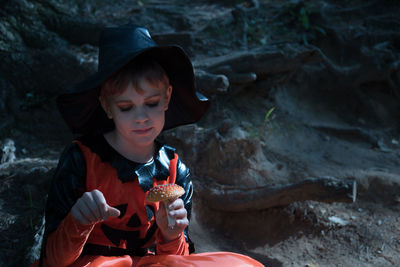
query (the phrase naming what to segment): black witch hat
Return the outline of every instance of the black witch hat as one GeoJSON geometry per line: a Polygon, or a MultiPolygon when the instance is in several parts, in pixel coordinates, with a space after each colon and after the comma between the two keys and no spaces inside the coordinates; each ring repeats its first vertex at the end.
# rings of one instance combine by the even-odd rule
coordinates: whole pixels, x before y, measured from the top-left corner
{"type": "Polygon", "coordinates": [[[102,108],[98,99],[100,92],[100,85],[124,66],[140,55],[151,57],[161,65],[168,75],[173,91],[166,115],[164,130],[170,129],[178,126],[197,122],[205,113],[210,105],[208,99],[196,91],[193,68],[190,60],[181,47],[175,45],[159,46],[153,41],[147,29],[134,25],[124,25],[126,26],[105,28],[101,34],[99,44],[99,58],[98,71],[82,82],[71,88],[57,97],[57,105],[62,116],[73,133],[81,134],[102,133],[113,129],[114,125],[102,108]]]}

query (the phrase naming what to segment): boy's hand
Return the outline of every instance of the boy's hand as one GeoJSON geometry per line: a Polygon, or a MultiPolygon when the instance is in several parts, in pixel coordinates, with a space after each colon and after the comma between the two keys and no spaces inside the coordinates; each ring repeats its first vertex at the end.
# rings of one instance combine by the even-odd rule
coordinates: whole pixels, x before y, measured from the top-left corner
{"type": "Polygon", "coordinates": [[[119,210],[108,205],[101,191],[95,189],[94,191],[84,193],[81,198],[79,198],[72,208],[71,211],[73,217],[83,224],[89,224],[94,223],[105,220],[110,216],[113,217],[117,217],[121,214],[119,210]]]}
{"type": "Polygon", "coordinates": [[[183,200],[179,198],[168,202],[169,208],[169,215],[175,219],[175,223],[173,227],[168,227],[168,220],[164,203],[160,202],[160,207],[156,214],[156,222],[164,238],[164,242],[168,242],[178,238],[184,229],[188,226],[189,222],[187,218],[187,212],[184,206],[183,200]]]}

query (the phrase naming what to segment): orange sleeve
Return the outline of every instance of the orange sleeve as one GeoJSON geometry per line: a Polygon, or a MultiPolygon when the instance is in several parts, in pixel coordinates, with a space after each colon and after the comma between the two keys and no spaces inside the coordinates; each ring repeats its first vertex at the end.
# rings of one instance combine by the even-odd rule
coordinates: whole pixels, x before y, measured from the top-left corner
{"type": "Polygon", "coordinates": [[[176,239],[169,242],[164,243],[162,237],[161,232],[158,228],[156,234],[156,254],[159,255],[189,255],[189,246],[185,239],[184,233],[182,232],[179,238],[176,239]]]}
{"type": "Polygon", "coordinates": [[[45,266],[67,266],[71,264],[79,257],[86,242],[95,224],[91,224],[87,225],[82,224],[74,218],[70,212],[68,214],[55,231],[49,234],[46,245],[46,251],[44,260],[45,266]]]}

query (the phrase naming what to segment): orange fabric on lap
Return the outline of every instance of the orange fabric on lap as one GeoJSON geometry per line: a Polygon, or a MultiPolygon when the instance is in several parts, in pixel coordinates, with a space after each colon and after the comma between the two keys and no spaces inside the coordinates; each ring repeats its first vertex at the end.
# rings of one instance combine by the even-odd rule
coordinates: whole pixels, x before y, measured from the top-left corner
{"type": "MultiPolygon", "coordinates": [[[[85,256],[81,257],[72,265],[70,267],[137,267],[215,267],[227,266],[238,267],[261,267],[265,265],[247,256],[240,254],[228,252],[209,252],[207,253],[192,254],[187,256],[177,255],[153,255],[141,257],[136,257],[132,258],[128,256],[115,257],[93,256],[85,256]]],[[[38,267],[37,262],[30,267],[38,267]]]]}
{"type": "Polygon", "coordinates": [[[146,256],[141,258],[139,262],[134,266],[137,267],[185,267],[189,266],[194,267],[214,267],[229,266],[252,267],[260,267],[264,265],[253,259],[247,256],[240,254],[228,252],[211,252],[207,253],[192,254],[187,256],[175,255],[146,256]]]}

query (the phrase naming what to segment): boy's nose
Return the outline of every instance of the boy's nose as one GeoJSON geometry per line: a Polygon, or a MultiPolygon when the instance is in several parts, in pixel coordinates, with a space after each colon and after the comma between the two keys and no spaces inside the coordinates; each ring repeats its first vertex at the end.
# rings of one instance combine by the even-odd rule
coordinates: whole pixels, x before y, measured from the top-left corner
{"type": "Polygon", "coordinates": [[[135,113],[134,115],[136,116],[134,118],[137,123],[139,123],[146,122],[148,119],[147,113],[142,109],[138,108],[135,113]]]}

